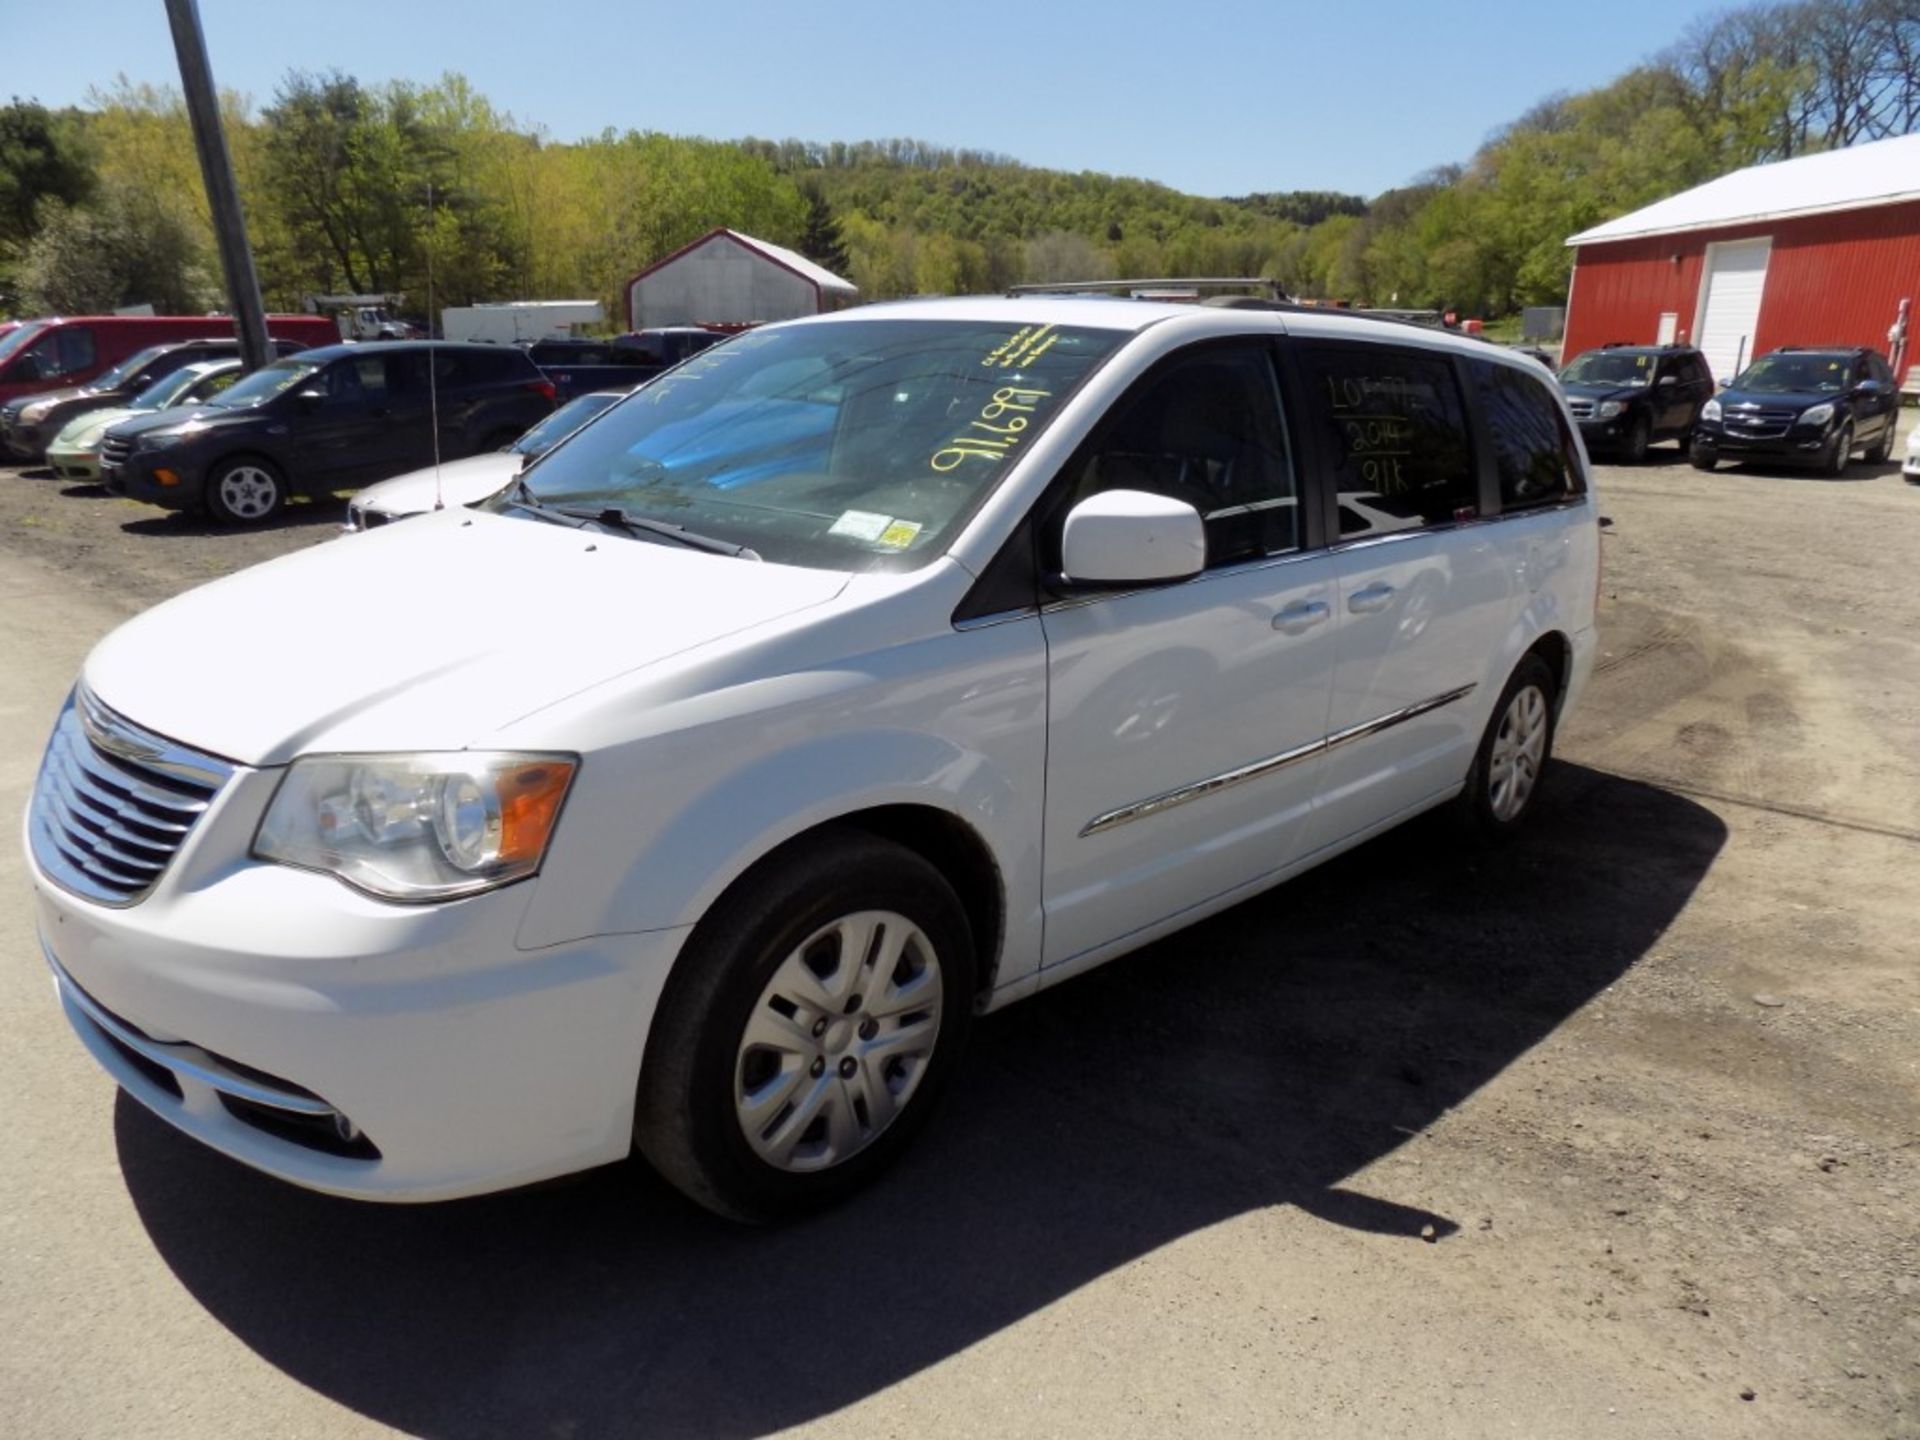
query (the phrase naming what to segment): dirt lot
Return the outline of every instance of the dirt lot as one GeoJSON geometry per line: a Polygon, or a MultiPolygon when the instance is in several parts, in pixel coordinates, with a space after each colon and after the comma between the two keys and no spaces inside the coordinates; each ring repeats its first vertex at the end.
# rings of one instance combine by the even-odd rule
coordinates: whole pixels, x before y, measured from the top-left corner
{"type": "MultiPolygon", "coordinates": [[[[781,1232],[738,1232],[691,1210],[634,1166],[541,1191],[416,1210],[370,1208],[298,1193],[199,1150],[121,1099],[63,1031],[32,944],[18,852],[0,851],[0,1046],[10,1059],[8,1162],[0,1170],[0,1432],[9,1435],[415,1433],[458,1436],[754,1434],[796,1425],[835,1435],[1913,1436],[1920,1422],[1920,600],[1920,493],[1887,467],[1855,466],[1843,481],[1744,471],[1696,474],[1664,447],[1647,466],[1605,469],[1604,657],[1530,841],[1504,854],[1463,853],[1438,826],[1416,824],[1272,894],[986,1023],[944,1114],[900,1173],[845,1210],[781,1232]]],[[[0,470],[0,809],[18,814],[45,726],[84,648],[115,620],[203,578],[328,538],[338,510],[310,511],[263,535],[229,535],[50,481],[0,470]]]]}

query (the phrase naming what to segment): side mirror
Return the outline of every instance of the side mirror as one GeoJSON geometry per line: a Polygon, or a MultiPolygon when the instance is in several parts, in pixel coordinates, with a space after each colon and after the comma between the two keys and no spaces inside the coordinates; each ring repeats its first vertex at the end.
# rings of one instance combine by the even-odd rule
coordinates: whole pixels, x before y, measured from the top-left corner
{"type": "Polygon", "coordinates": [[[1097,494],[1078,503],[1067,516],[1061,545],[1064,577],[1071,583],[1101,587],[1172,582],[1193,577],[1206,568],[1205,528],[1199,512],[1190,504],[1146,491],[1113,490],[1097,494]]]}
{"type": "Polygon", "coordinates": [[[32,354],[25,354],[18,357],[10,368],[7,378],[15,382],[32,382],[40,380],[42,376],[39,358],[32,354]]]}
{"type": "Polygon", "coordinates": [[[1678,383],[1677,376],[1670,374],[1660,376],[1656,383],[1656,388],[1666,388],[1674,386],[1678,383]]]}
{"type": "Polygon", "coordinates": [[[1857,396],[1871,397],[1881,393],[1881,387],[1878,381],[1870,378],[1857,382],[1852,388],[1852,393],[1857,396]]]}
{"type": "Polygon", "coordinates": [[[327,398],[324,392],[315,388],[307,388],[296,392],[294,398],[299,407],[305,410],[315,409],[324,404],[327,398]]]}

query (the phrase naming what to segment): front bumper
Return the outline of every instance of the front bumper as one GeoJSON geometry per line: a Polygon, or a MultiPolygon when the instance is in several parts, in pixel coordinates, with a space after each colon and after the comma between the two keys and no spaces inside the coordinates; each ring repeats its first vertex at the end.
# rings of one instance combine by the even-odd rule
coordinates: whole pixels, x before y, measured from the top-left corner
{"type": "Polygon", "coordinates": [[[45,459],[48,464],[59,478],[97,481],[101,474],[98,452],[93,450],[81,451],[60,449],[57,445],[48,449],[45,459]]]}
{"type": "Polygon", "coordinates": [[[1633,418],[1629,412],[1606,420],[1587,418],[1577,419],[1576,424],[1589,451],[1611,451],[1626,447],[1629,429],[1633,418]]]}
{"type": "Polygon", "coordinates": [[[685,929],[587,939],[529,952],[514,943],[534,880],[447,905],[401,906],[375,901],[329,877],[239,858],[278,776],[242,770],[216,800],[150,894],[124,909],[93,903],[56,886],[27,850],[40,940],[70,1025],[94,1057],[130,1095],[172,1125],[238,1161],[306,1188],[373,1201],[426,1201],[498,1190],[620,1159],[629,1152],[634,1098],[645,1034],[685,929]]]}
{"type": "Polygon", "coordinates": [[[201,503],[204,488],[201,466],[185,447],[170,447],[149,452],[135,451],[116,463],[100,462],[99,474],[100,481],[110,493],[173,509],[186,509],[201,503]]]}
{"type": "Polygon", "coordinates": [[[1694,431],[1691,442],[1692,449],[1712,453],[1719,459],[1735,463],[1747,461],[1802,466],[1820,466],[1829,458],[1832,432],[1824,427],[1812,429],[1795,425],[1779,436],[1755,437],[1730,432],[1723,426],[1701,421],[1694,431]]]}

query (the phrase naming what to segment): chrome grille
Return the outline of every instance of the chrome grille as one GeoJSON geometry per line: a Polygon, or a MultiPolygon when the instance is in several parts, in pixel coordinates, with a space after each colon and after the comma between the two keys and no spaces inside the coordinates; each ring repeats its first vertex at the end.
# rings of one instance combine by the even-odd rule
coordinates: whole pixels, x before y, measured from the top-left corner
{"type": "Polygon", "coordinates": [[[1591,418],[1595,404],[1591,399],[1579,398],[1573,398],[1568,401],[1570,411],[1574,418],[1579,419],[1591,418]]]}
{"type": "Polygon", "coordinates": [[[1725,413],[1722,425],[1729,435],[1736,438],[1770,439],[1782,437],[1800,416],[1797,410],[1782,408],[1765,408],[1729,407],[1725,413]]]}
{"type": "Polygon", "coordinates": [[[125,462],[132,450],[132,441],[126,438],[109,435],[102,442],[100,453],[100,460],[103,467],[117,467],[125,462]]]}
{"type": "Polygon", "coordinates": [[[109,906],[130,906],[145,897],[232,772],[229,763],[182,747],[130,723],[77,688],[59,717],[45,754],[29,811],[29,832],[34,858],[50,879],[73,893],[109,906]]]}

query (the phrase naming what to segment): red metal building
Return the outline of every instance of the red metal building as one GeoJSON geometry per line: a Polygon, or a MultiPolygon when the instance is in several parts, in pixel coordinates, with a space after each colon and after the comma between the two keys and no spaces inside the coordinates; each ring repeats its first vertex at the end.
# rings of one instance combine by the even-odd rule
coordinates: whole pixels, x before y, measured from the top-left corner
{"type": "MultiPolygon", "coordinates": [[[[1785,345],[1866,344],[1890,356],[1903,379],[1913,355],[1905,337],[1920,326],[1920,269],[1920,134],[1745,169],[1581,233],[1566,242],[1577,251],[1567,319],[1565,356],[1608,343],[1694,343],[1705,353],[1718,379],[1727,381],[1754,356],[1785,345]]],[[[1919,365],[1907,385],[1920,383],[1919,365]]]]}

